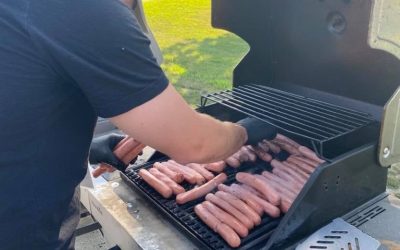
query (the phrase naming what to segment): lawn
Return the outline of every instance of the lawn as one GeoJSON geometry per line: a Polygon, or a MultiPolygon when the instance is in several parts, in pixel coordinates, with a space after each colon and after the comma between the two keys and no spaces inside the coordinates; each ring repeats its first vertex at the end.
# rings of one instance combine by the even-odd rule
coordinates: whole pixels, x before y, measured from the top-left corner
{"type": "Polygon", "coordinates": [[[178,90],[190,104],[195,105],[199,103],[200,95],[209,92],[228,88],[231,86],[233,69],[249,48],[246,43],[234,35],[224,31],[215,29],[211,27],[211,0],[144,0],[144,6],[147,20],[163,53],[164,59],[163,67],[170,80],[178,90]]]}
{"type": "MultiPolygon", "coordinates": [[[[248,50],[247,44],[234,35],[224,31],[212,28],[210,23],[211,5],[211,0],[144,0],[144,6],[147,20],[163,53],[164,59],[163,67],[171,82],[192,106],[199,104],[200,95],[209,92],[229,88],[232,81],[232,70],[248,50]]],[[[400,199],[400,165],[392,167],[389,171],[388,182],[388,188],[395,193],[400,199]]]]}

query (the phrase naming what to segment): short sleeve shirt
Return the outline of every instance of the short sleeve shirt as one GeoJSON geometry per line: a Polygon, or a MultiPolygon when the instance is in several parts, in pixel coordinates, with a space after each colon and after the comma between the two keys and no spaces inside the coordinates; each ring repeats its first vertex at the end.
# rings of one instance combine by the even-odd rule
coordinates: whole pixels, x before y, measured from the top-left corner
{"type": "MultiPolygon", "coordinates": [[[[121,114],[150,100],[161,93],[168,86],[168,81],[149,49],[150,40],[143,34],[131,10],[118,0],[2,0],[0,4],[0,199],[0,245],[2,249],[14,248],[21,249],[50,249],[63,248],[60,230],[76,187],[85,175],[86,171],[88,151],[96,122],[98,116],[107,118],[121,114]]],[[[71,231],[61,235],[71,235],[71,231]]]]}

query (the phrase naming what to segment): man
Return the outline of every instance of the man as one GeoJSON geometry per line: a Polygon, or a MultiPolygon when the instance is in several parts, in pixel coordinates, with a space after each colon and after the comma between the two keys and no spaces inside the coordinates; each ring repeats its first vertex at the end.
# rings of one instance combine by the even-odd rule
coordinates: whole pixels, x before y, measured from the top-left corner
{"type": "Polygon", "coordinates": [[[0,142],[0,243],[1,249],[64,249],[73,248],[73,233],[79,219],[79,201],[77,187],[86,172],[88,151],[97,117],[106,117],[126,133],[144,144],[151,146],[180,162],[211,162],[223,159],[235,152],[246,142],[255,142],[263,124],[248,120],[242,122],[242,126],[226,122],[220,122],[208,116],[197,113],[191,109],[171,85],[156,62],[149,48],[149,41],[141,31],[129,8],[117,0],[1,0],[0,6],[0,142]]]}

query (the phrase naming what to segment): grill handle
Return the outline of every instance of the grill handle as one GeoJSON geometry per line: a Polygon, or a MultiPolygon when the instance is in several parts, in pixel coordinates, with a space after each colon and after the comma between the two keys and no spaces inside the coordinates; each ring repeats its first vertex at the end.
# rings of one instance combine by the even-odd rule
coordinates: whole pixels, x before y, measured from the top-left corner
{"type": "Polygon", "coordinates": [[[379,149],[379,153],[378,157],[381,166],[388,167],[392,165],[400,162],[400,86],[395,92],[389,101],[385,104],[383,115],[381,129],[379,149]]]}

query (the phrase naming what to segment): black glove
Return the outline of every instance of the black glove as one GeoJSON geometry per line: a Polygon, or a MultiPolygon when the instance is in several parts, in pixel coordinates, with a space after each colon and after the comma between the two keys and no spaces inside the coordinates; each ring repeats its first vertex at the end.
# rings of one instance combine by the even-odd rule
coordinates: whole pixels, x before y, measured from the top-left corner
{"type": "Polygon", "coordinates": [[[269,140],[271,140],[275,138],[277,134],[277,131],[275,127],[267,123],[257,119],[248,117],[237,122],[237,124],[245,128],[247,132],[248,139],[246,143],[247,144],[252,145],[256,145],[256,144],[264,139],[269,140]]]}
{"type": "Polygon", "coordinates": [[[114,155],[113,151],[116,146],[121,140],[126,137],[120,135],[114,134],[110,135],[106,135],[98,137],[93,140],[91,144],[89,155],[89,163],[94,164],[105,163],[121,171],[125,171],[126,165],[114,155]]]}

